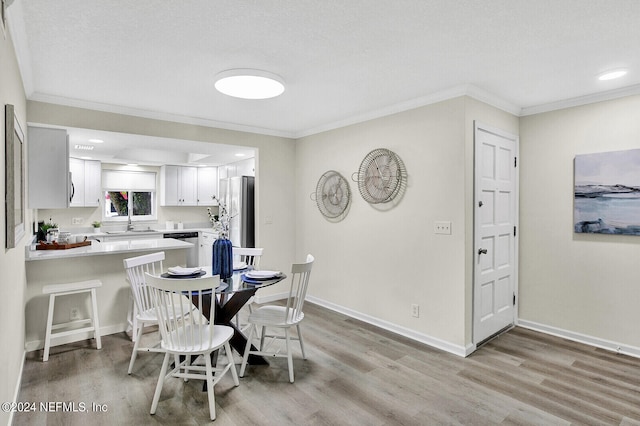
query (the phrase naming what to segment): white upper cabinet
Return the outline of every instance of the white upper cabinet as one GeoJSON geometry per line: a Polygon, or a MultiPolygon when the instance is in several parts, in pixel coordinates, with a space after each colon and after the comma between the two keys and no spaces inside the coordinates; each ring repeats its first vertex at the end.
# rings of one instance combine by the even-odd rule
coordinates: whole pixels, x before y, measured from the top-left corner
{"type": "Polygon", "coordinates": [[[200,206],[213,206],[218,204],[211,198],[218,195],[218,171],[217,167],[202,167],[197,169],[197,204],[200,206]]]}
{"type": "Polygon", "coordinates": [[[28,126],[28,204],[29,208],[42,208],[53,209],[69,207],[71,192],[71,183],[69,173],[69,151],[66,130],[36,127],[28,126]]]}
{"type": "Polygon", "coordinates": [[[161,206],[197,206],[197,180],[198,176],[196,167],[189,167],[168,165],[161,167],[161,185],[160,202],[161,206]]]}
{"type": "Polygon", "coordinates": [[[70,207],[98,207],[101,196],[101,165],[99,161],[91,160],[84,160],[73,158],[69,158],[69,166],[71,174],[72,184],[72,195],[70,207]]]}

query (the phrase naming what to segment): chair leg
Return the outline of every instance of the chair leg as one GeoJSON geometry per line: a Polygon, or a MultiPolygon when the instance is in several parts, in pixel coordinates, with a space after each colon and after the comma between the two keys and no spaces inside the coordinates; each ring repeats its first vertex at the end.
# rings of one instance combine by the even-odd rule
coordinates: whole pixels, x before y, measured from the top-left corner
{"type": "Polygon", "coordinates": [[[94,329],[94,335],[96,342],[96,346],[98,350],[102,348],[100,330],[98,314],[96,292],[95,288],[91,288],[92,312],[92,322],[94,329]]]}
{"type": "Polygon", "coordinates": [[[155,414],[162,389],[167,369],[170,357],[170,353],[166,352],[161,369],[151,407],[150,414],[155,414]]]}
{"type": "Polygon", "coordinates": [[[238,376],[233,358],[233,356],[229,342],[226,342],[224,346],[225,346],[225,351],[228,361],[232,375],[235,386],[239,386],[239,381],[238,376]]]}
{"type": "Polygon", "coordinates": [[[291,346],[290,337],[290,330],[289,328],[285,328],[285,335],[287,354],[289,377],[290,382],[292,383],[294,382],[294,378],[293,363],[291,346]]]}
{"type": "Polygon", "coordinates": [[[133,305],[132,312],[133,317],[131,322],[132,326],[132,331],[131,340],[135,342],[137,335],[138,331],[138,327],[144,327],[144,324],[140,324],[137,319],[137,313],[138,315],[137,309],[134,301],[133,305]]]}
{"type": "Polygon", "coordinates": [[[46,329],[44,349],[43,356],[43,362],[48,361],[50,348],[51,344],[51,337],[53,316],[54,310],[55,298],[55,294],[50,294],[49,299],[49,304],[46,329]]]}
{"type": "Polygon", "coordinates": [[[252,339],[253,338],[255,327],[257,326],[252,324],[249,328],[249,334],[247,338],[247,343],[245,347],[242,364],[241,365],[240,373],[240,377],[244,377],[244,374],[250,352],[252,339]]]}
{"type": "Polygon", "coordinates": [[[260,343],[259,350],[262,351],[264,350],[264,343],[266,332],[266,326],[261,326],[260,330],[260,343]]]}
{"type": "Polygon", "coordinates": [[[130,362],[128,370],[128,372],[129,376],[132,372],[133,366],[136,359],[144,326],[144,322],[141,322],[138,330],[134,330],[133,339],[135,343],[133,348],[130,362]],[[137,336],[135,336],[136,331],[137,332],[137,336]]]}
{"type": "Polygon", "coordinates": [[[214,384],[212,370],[211,358],[209,354],[205,354],[205,368],[207,388],[207,393],[210,412],[210,417],[212,421],[216,419],[215,400],[214,388],[214,384]]]}
{"type": "Polygon", "coordinates": [[[297,325],[296,323],[298,337],[301,349],[303,359],[306,359],[306,357],[304,349],[303,339],[301,333],[300,326],[299,322],[297,325]]]}

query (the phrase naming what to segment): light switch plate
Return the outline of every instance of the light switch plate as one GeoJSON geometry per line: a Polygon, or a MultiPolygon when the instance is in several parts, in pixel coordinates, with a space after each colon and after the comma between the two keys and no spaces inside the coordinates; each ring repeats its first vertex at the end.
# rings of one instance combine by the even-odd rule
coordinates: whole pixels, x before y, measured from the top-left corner
{"type": "Polygon", "coordinates": [[[434,233],[437,234],[443,234],[450,235],[451,233],[451,221],[436,221],[434,224],[434,233]]]}

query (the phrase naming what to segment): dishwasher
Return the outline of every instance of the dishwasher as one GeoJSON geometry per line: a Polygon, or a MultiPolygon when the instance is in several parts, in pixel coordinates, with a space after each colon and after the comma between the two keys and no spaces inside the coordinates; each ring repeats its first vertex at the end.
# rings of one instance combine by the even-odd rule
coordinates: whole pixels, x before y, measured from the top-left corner
{"type": "Polygon", "coordinates": [[[193,247],[187,249],[186,256],[186,267],[195,267],[202,266],[199,263],[199,253],[198,232],[196,231],[189,232],[188,230],[184,232],[168,233],[163,234],[163,238],[171,238],[191,243],[193,244],[193,247]]]}

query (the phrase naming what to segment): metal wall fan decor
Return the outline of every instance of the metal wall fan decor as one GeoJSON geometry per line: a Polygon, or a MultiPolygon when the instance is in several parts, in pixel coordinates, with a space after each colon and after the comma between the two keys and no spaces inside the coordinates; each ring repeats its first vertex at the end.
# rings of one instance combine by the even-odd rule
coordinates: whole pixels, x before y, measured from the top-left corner
{"type": "Polygon", "coordinates": [[[312,199],[315,199],[319,210],[326,218],[333,219],[340,219],[345,215],[351,199],[351,191],[347,180],[339,173],[330,169],[322,175],[318,181],[315,193],[312,194],[312,199]]]}
{"type": "Polygon", "coordinates": [[[371,151],[365,156],[360,165],[359,170],[352,175],[353,180],[357,182],[359,191],[365,201],[371,204],[387,203],[393,200],[405,190],[407,179],[407,172],[404,163],[398,155],[389,149],[379,148],[371,151]]]}

